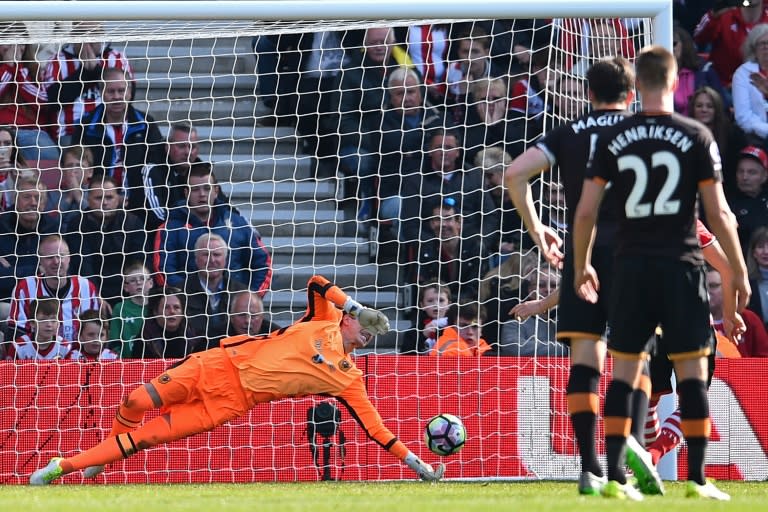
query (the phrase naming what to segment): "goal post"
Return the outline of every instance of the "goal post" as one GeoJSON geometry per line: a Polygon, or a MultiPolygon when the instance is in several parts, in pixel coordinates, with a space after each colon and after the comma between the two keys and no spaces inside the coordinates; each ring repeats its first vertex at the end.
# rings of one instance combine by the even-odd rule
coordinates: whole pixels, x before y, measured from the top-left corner
{"type": "Polygon", "coordinates": [[[144,20],[157,19],[180,20],[206,20],[245,19],[266,21],[331,19],[346,20],[403,19],[479,19],[576,17],[585,18],[617,17],[626,18],[659,18],[658,22],[671,30],[672,4],[671,0],[659,0],[616,2],[611,0],[594,0],[581,4],[567,0],[542,0],[535,3],[510,2],[502,0],[490,0],[475,5],[457,0],[422,0],[418,2],[403,0],[374,0],[364,3],[348,0],[220,0],[213,2],[188,2],[181,11],[177,1],[128,0],[120,3],[103,0],[70,3],[54,0],[40,0],[34,8],[6,0],[0,2],[7,19],[18,19],[48,21],[111,20],[144,20]]]}
{"type": "MultiPolygon", "coordinates": [[[[272,272],[263,297],[265,316],[277,327],[288,326],[305,312],[307,278],[319,273],[390,317],[393,329],[355,357],[370,395],[388,427],[426,462],[437,462],[422,441],[424,422],[441,412],[457,415],[467,427],[467,446],[447,460],[449,479],[576,479],[578,456],[566,409],[565,394],[569,365],[561,346],[548,342],[556,312],[526,327],[501,315],[557,278],[525,241],[521,221],[500,219],[510,213],[502,184],[492,182],[505,158],[484,150],[496,146],[513,153],[531,145],[546,129],[573,117],[588,105],[582,79],[575,69],[613,51],[630,53],[652,42],[671,47],[672,1],[540,0],[535,2],[443,0],[285,1],[87,1],[0,2],[4,20],[22,22],[27,33],[0,31],[0,44],[26,43],[53,53],[88,42],[109,43],[111,64],[127,60],[134,85],[132,106],[155,121],[161,137],[146,142],[149,154],[158,149],[162,160],[124,166],[127,174],[139,172],[143,178],[126,191],[126,203],[136,191],[153,192],[152,170],[169,164],[172,152],[193,152],[212,165],[231,217],[217,226],[228,244],[239,243],[229,230],[236,214],[244,230],[257,229],[272,272]],[[462,238],[483,233],[484,243],[492,243],[469,299],[495,311],[487,336],[495,352],[503,334],[516,340],[502,356],[449,358],[404,354],[407,340],[421,339],[424,317],[414,313],[427,287],[415,285],[414,263],[422,257],[422,224],[414,238],[399,238],[394,223],[363,217],[366,195],[365,178],[372,177],[379,187],[392,173],[457,150],[460,171],[473,176],[472,188],[457,193],[461,200],[477,192],[482,216],[461,210],[462,238]],[[466,60],[465,65],[492,63],[471,80],[439,78],[418,90],[443,117],[417,140],[397,139],[394,149],[386,136],[411,125],[391,123],[387,82],[353,88],[342,80],[357,72],[366,29],[392,28],[422,81],[436,71],[415,51],[418,44],[444,37],[447,69],[462,70],[457,49],[472,51],[476,42],[489,54],[466,60]],[[478,119],[497,100],[505,103],[504,115],[522,123],[520,131],[496,130],[496,120],[478,119]],[[379,94],[376,108],[342,106],[344,94],[364,91],[379,94]],[[432,134],[447,128],[461,134],[460,140],[443,139],[430,148],[432,134]],[[194,128],[196,138],[167,140],[178,125],[194,128]],[[370,176],[358,173],[366,156],[377,162],[370,176]],[[523,350],[526,342],[538,346],[533,357],[523,350]],[[504,261],[512,262],[497,274],[487,273],[504,261]],[[454,103],[440,96],[446,90],[458,98],[454,103]],[[358,130],[348,130],[346,121],[354,118],[358,130]],[[343,166],[355,159],[353,173],[343,166]],[[479,135],[471,144],[465,133],[479,135]]],[[[326,399],[311,397],[257,405],[250,414],[207,433],[147,451],[109,468],[101,479],[110,483],[316,480],[327,477],[348,480],[412,479],[409,470],[367,438],[346,409],[331,413],[329,431],[307,421],[329,409],[316,407],[326,399]]],[[[172,361],[132,358],[132,348],[119,361],[0,361],[0,483],[21,483],[52,455],[70,456],[102,439],[109,431],[116,407],[130,390],[160,374],[172,361]]],[[[134,209],[143,217],[162,215],[150,229],[121,224],[115,232],[62,209],[72,190],[70,167],[46,158],[29,160],[29,173],[43,182],[54,201],[45,215],[69,219],[62,233],[68,242],[90,237],[73,251],[70,272],[91,280],[115,311],[128,297],[124,284],[130,244],[150,231],[153,237],[144,247],[150,272],[171,279],[170,255],[179,254],[177,273],[200,280],[193,248],[166,242],[209,227],[176,222],[191,191],[176,190],[179,202],[160,208],[149,200],[134,209]],[[110,233],[109,244],[96,235],[110,233]]],[[[548,173],[535,182],[536,205],[551,224],[565,229],[556,173],[548,173]]],[[[429,172],[410,168],[413,187],[398,190],[417,210],[393,218],[404,223],[432,218],[419,203],[429,172]]],[[[191,327],[209,332],[234,317],[189,307],[185,317],[191,327]]],[[[34,277],[37,264],[22,265],[35,255],[4,244],[0,256],[15,265],[14,279],[34,277]]],[[[744,475],[759,478],[720,442],[717,467],[739,467],[744,475]]],[[[465,289],[455,273],[469,257],[436,274],[456,290],[450,303],[465,289]]],[[[101,91],[88,89],[94,96],[67,100],[87,110],[101,104],[101,91]]],[[[726,405],[712,408],[718,428],[730,427],[726,405]]],[[[44,118],[43,129],[72,127],[59,115],[44,118]]],[[[164,311],[146,311],[142,322],[168,322],[164,311]]],[[[37,84],[45,88],[46,62],[39,56],[37,84]]],[[[100,202],[85,194],[86,209],[115,209],[100,202]]],[[[40,111],[49,114],[62,108],[48,97],[40,111]]],[[[182,286],[188,307],[207,292],[191,293],[182,286]]],[[[715,386],[724,405],[731,399],[727,386],[715,386]]],[[[441,189],[432,194],[448,206],[452,197],[441,189]]],[[[114,144],[128,156],[133,139],[114,144]]],[[[58,150],[86,143],[64,138],[58,150]]],[[[240,260],[231,273],[249,269],[250,260],[240,260]]],[[[114,172],[100,159],[95,174],[114,172]]],[[[19,97],[14,107],[31,107],[30,98],[19,97]]],[[[109,144],[89,142],[95,152],[103,153],[109,144]]],[[[116,350],[134,344],[127,338],[116,350]]],[[[10,338],[1,345],[7,355],[10,338]]],[[[66,481],[83,482],[78,474],[66,481]]],[[[383,200],[375,205],[383,216],[383,200]]],[[[237,315],[260,316],[250,310],[237,315]]]]}

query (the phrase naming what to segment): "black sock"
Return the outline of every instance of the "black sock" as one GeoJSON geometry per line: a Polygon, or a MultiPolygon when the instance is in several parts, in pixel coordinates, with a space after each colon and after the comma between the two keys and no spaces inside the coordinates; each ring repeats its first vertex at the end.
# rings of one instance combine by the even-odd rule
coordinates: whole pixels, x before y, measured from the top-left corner
{"type": "Polygon", "coordinates": [[[688,479],[702,485],[705,483],[705,470],[704,472],[705,463],[706,449],[709,441],[705,438],[699,437],[687,439],[688,451],[688,479]]]}
{"type": "Polygon", "coordinates": [[[597,396],[597,392],[600,376],[598,369],[583,365],[573,365],[566,390],[569,397],[569,408],[571,421],[579,450],[581,461],[582,471],[588,471],[599,477],[604,476],[597,457],[595,441],[596,437],[596,425],[597,413],[587,407],[585,397],[591,395],[597,396]],[[573,400],[578,396],[581,400],[573,400]],[[574,407],[576,401],[580,404],[574,407]]]}
{"type": "Polygon", "coordinates": [[[700,484],[705,484],[705,474],[704,469],[706,452],[710,430],[709,408],[706,385],[704,381],[696,379],[688,379],[679,383],[677,387],[679,398],[681,421],[681,428],[688,444],[688,479],[700,484]]]}
{"type": "Polygon", "coordinates": [[[639,442],[641,446],[645,446],[645,425],[649,401],[649,397],[647,393],[644,389],[636,389],[632,391],[631,401],[632,405],[632,420],[631,435],[639,442]]]}
{"type": "Polygon", "coordinates": [[[606,393],[604,412],[606,432],[606,449],[608,476],[608,480],[614,480],[622,484],[626,483],[626,476],[624,471],[625,459],[626,431],[630,424],[632,388],[628,383],[613,379],[606,393]]]}

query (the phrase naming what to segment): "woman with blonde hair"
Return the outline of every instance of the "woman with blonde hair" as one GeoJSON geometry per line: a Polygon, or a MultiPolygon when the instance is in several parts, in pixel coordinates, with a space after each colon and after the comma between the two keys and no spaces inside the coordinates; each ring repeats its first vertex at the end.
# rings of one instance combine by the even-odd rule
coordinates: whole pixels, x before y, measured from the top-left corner
{"type": "Polygon", "coordinates": [[[744,131],[750,144],[763,146],[768,136],[768,110],[766,106],[766,97],[768,97],[768,46],[768,24],[762,23],[753,27],[749,33],[743,45],[744,63],[736,69],[733,76],[732,85],[732,90],[734,117],[737,125],[744,131]]]}

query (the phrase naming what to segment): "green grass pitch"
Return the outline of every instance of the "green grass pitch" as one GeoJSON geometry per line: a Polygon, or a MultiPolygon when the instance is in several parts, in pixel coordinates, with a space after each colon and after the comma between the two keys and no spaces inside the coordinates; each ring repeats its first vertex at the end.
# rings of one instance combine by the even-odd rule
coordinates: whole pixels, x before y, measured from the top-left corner
{"type": "Polygon", "coordinates": [[[543,511],[571,512],[632,510],[682,512],[688,510],[699,512],[722,510],[751,512],[768,511],[768,483],[719,482],[717,486],[733,495],[729,503],[685,499],[683,484],[667,482],[667,494],[663,497],[648,497],[641,503],[627,503],[601,498],[577,496],[575,482],[509,482],[473,483],[447,481],[434,484],[417,482],[351,483],[284,483],[172,485],[53,485],[46,487],[0,486],[0,511],[40,512],[77,511],[111,512],[115,511],[154,512],[196,511],[259,512],[267,510],[321,512],[339,512],[349,510],[357,512],[454,510],[458,512],[543,511]]]}

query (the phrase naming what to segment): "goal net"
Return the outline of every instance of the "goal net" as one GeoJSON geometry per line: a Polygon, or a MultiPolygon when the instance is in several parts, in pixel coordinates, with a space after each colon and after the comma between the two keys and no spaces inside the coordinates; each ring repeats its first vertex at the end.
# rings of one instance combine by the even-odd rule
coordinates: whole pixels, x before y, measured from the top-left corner
{"type": "MultiPolygon", "coordinates": [[[[510,204],[501,177],[505,165],[549,129],[580,114],[588,106],[583,74],[595,59],[619,53],[627,57],[655,39],[652,18],[440,19],[322,20],[293,22],[193,21],[6,22],[0,34],[0,44],[17,49],[2,54],[2,124],[16,124],[17,131],[0,170],[6,219],[0,251],[4,297],[11,298],[2,352],[15,360],[0,363],[0,483],[20,483],[53,455],[69,456],[96,443],[108,434],[116,407],[128,391],[160,374],[176,358],[239,329],[257,329],[257,318],[281,328],[299,319],[306,308],[306,284],[311,275],[322,274],[359,301],[387,313],[393,329],[354,356],[372,400],[388,426],[413,452],[434,463],[422,440],[423,424],[439,412],[462,417],[469,435],[465,449],[446,460],[449,478],[576,478],[579,461],[566,410],[567,351],[553,341],[556,310],[519,322],[508,313],[514,305],[550,292],[559,284],[559,273],[543,264],[510,204]],[[466,322],[481,321],[491,357],[433,357],[430,352],[450,349],[438,338],[461,323],[440,323],[433,337],[423,335],[432,307],[447,292],[437,315],[443,318],[453,304],[481,306],[466,322]],[[27,337],[44,300],[31,309],[31,299],[51,295],[60,299],[60,332],[87,360],[66,360],[66,345],[57,358],[27,337]],[[82,289],[74,300],[64,281],[98,294],[111,321],[107,344],[121,359],[94,361],[84,328],[94,323],[85,313],[99,304],[82,289]],[[201,283],[225,267],[231,279],[263,295],[263,316],[254,301],[235,307],[234,288],[205,289],[201,283]],[[156,287],[144,305],[145,277],[156,287]],[[221,241],[229,250],[222,261],[216,254],[221,241]]],[[[367,438],[346,409],[330,410],[320,396],[258,405],[249,415],[206,433],[150,450],[108,467],[101,481],[120,483],[412,478],[409,470],[367,438]]],[[[556,169],[533,182],[537,206],[544,221],[564,231],[564,207],[556,169]]]]}

